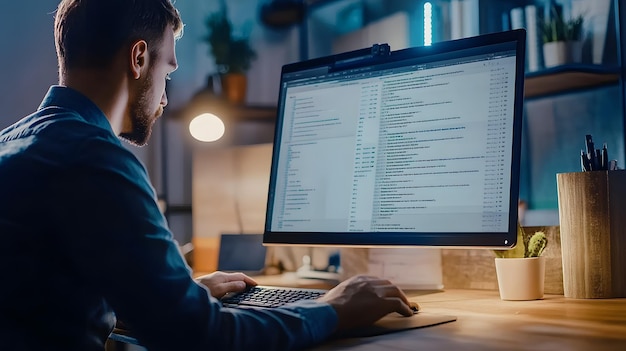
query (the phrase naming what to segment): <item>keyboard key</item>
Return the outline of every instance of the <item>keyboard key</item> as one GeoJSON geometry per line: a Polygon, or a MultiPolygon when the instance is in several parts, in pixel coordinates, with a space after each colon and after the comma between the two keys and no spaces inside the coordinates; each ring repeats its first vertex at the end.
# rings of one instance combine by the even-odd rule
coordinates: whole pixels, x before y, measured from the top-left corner
{"type": "Polygon", "coordinates": [[[315,289],[291,288],[256,286],[248,289],[240,293],[227,295],[221,300],[224,305],[228,307],[246,306],[253,307],[273,308],[281,306],[288,303],[309,299],[316,299],[324,294],[327,290],[315,289]]]}

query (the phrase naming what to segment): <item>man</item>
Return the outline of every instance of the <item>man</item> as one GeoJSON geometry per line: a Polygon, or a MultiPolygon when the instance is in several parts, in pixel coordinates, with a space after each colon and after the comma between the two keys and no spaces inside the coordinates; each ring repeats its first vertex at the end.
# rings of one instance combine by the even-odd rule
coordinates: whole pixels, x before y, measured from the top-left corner
{"type": "Polygon", "coordinates": [[[59,64],[59,85],[51,87],[38,110],[0,132],[0,271],[3,281],[0,291],[0,343],[8,350],[101,350],[118,317],[149,350],[207,350],[298,349],[321,342],[334,332],[369,324],[391,312],[412,315],[405,295],[389,282],[368,277],[355,277],[341,284],[316,301],[301,302],[272,310],[223,308],[217,299],[228,292],[240,291],[255,281],[242,274],[215,273],[194,281],[158,208],[146,171],[139,161],[121,143],[118,137],[141,146],[149,139],[152,126],[167,104],[165,85],[170,73],[176,69],[175,41],[181,34],[183,25],[177,11],[168,0],[61,0],[55,18],[55,40],[59,64]]]}

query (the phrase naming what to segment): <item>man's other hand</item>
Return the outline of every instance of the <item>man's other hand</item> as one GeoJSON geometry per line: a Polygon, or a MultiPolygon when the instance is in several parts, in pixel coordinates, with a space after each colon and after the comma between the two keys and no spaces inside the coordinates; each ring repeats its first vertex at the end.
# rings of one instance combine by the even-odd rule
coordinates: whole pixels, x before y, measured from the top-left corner
{"type": "Polygon", "coordinates": [[[321,297],[317,300],[330,304],[336,310],[338,317],[338,322],[337,331],[347,330],[352,328],[366,326],[371,324],[390,313],[396,312],[404,316],[412,316],[413,312],[410,307],[408,299],[400,289],[387,280],[381,279],[375,277],[359,275],[351,278],[341,283],[321,297]]]}

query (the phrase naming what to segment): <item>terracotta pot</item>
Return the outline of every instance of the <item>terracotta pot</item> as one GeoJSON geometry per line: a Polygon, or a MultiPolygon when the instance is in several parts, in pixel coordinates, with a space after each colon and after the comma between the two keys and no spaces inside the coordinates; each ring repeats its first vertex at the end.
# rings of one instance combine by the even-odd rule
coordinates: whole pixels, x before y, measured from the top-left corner
{"type": "Polygon", "coordinates": [[[229,73],[222,76],[223,93],[227,100],[233,103],[238,104],[242,104],[246,101],[247,79],[246,74],[238,73],[229,73]]]}

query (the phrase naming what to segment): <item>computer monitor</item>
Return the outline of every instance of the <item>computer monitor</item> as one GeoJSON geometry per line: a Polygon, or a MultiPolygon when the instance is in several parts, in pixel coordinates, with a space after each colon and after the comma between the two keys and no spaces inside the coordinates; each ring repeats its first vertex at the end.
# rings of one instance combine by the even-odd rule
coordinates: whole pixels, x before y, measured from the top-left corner
{"type": "Polygon", "coordinates": [[[360,50],[285,65],[282,69],[265,226],[264,245],[316,245],[393,247],[416,246],[505,248],[516,244],[524,76],[525,30],[513,30],[395,51],[383,44],[360,50]]]}

